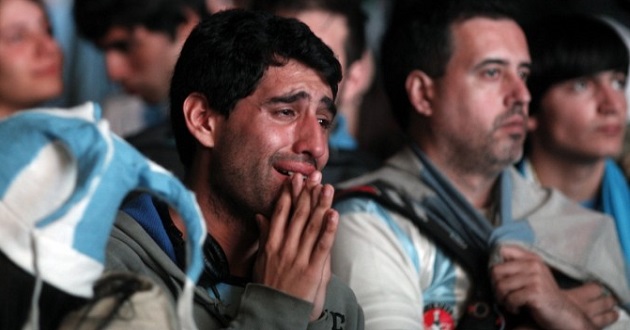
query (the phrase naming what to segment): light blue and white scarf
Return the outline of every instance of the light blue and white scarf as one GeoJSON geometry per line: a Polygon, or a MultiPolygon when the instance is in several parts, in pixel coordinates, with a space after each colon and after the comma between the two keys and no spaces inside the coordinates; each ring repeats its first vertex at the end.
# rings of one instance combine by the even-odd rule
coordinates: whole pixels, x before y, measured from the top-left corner
{"type": "MultiPolygon", "coordinates": [[[[71,109],[37,109],[25,110],[0,121],[0,227],[0,250],[19,266],[34,276],[39,288],[42,280],[72,295],[89,298],[93,295],[92,287],[103,271],[106,245],[119,206],[125,196],[133,190],[144,190],[167,202],[178,211],[186,226],[187,238],[187,282],[177,305],[182,329],[196,329],[192,316],[192,300],[194,286],[202,270],[202,243],[207,231],[194,195],[171,174],[146,158],[122,139],[110,132],[107,121],[100,120],[100,108],[91,102],[71,109]]],[[[38,291],[36,287],[31,311],[30,326],[37,327],[38,291]]]]}

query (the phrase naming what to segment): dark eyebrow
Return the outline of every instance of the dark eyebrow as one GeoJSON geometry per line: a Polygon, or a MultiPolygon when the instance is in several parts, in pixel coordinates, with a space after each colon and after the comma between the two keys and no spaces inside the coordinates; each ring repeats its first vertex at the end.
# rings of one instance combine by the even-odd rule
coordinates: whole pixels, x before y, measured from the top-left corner
{"type": "Polygon", "coordinates": [[[489,58],[491,59],[486,59],[482,61],[474,66],[474,69],[478,69],[488,65],[496,65],[507,66],[508,64],[509,63],[505,60],[499,59],[495,59],[489,58]]]}
{"type": "Polygon", "coordinates": [[[104,51],[115,50],[115,51],[126,52],[129,50],[131,42],[130,41],[125,39],[120,39],[122,40],[116,40],[106,43],[101,43],[99,46],[100,49],[104,51]]]}
{"type": "MultiPolygon", "coordinates": [[[[483,61],[474,66],[474,69],[478,69],[483,67],[487,65],[495,64],[497,65],[506,66],[509,64],[508,61],[501,59],[497,59],[491,58],[483,61]]],[[[531,67],[531,63],[527,62],[522,62],[517,66],[520,68],[525,68],[530,69],[531,67]]]]}
{"type": "Polygon", "coordinates": [[[264,103],[267,104],[288,103],[293,103],[299,100],[303,99],[310,100],[311,98],[310,94],[307,93],[303,91],[300,91],[300,92],[278,96],[273,97],[264,103]]]}
{"type": "MultiPolygon", "coordinates": [[[[292,94],[287,94],[274,97],[271,98],[263,104],[272,104],[287,103],[285,104],[293,103],[297,101],[302,99],[309,100],[311,99],[311,95],[304,91],[300,91],[292,94]]],[[[337,109],[335,105],[333,100],[329,97],[325,96],[319,102],[324,105],[327,110],[335,117],[337,113],[337,109]]]]}

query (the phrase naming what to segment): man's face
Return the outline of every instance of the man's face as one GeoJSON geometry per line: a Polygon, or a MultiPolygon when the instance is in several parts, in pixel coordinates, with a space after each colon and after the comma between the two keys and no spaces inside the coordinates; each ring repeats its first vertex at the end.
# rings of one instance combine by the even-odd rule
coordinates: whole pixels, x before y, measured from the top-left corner
{"type": "Polygon", "coordinates": [[[434,113],[432,117],[432,128],[439,144],[437,152],[441,154],[445,161],[467,167],[471,170],[497,172],[520,158],[526,131],[527,108],[530,98],[525,81],[529,73],[530,58],[525,37],[520,27],[512,20],[501,19],[473,18],[454,25],[451,27],[453,52],[446,68],[444,76],[435,80],[435,94],[431,103],[434,113]]]}
{"type": "Polygon", "coordinates": [[[611,71],[601,71],[594,75],[568,80],[554,85],[548,89],[541,101],[541,112],[533,119],[537,125],[534,133],[540,142],[540,148],[546,149],[549,153],[570,159],[574,161],[597,161],[604,157],[617,156],[622,148],[625,129],[627,103],[624,91],[625,91],[626,73],[611,71]]]}
{"type": "Polygon", "coordinates": [[[148,30],[141,26],[130,29],[119,27],[112,27],[98,44],[104,51],[108,74],[111,80],[121,84],[127,93],[139,96],[149,103],[154,104],[163,102],[167,99],[171,75],[179,53],[183,44],[181,40],[173,39],[167,34],[148,30]]]}
{"type": "Polygon", "coordinates": [[[329,130],[336,111],[334,106],[331,88],[314,70],[291,59],[286,65],[279,67],[269,67],[253,94],[237,102],[233,111],[228,118],[221,117],[216,125],[215,141],[211,157],[211,189],[214,194],[248,216],[252,213],[260,213],[270,216],[282,185],[294,172],[306,175],[323,168],[328,159],[328,140],[329,130]]]}

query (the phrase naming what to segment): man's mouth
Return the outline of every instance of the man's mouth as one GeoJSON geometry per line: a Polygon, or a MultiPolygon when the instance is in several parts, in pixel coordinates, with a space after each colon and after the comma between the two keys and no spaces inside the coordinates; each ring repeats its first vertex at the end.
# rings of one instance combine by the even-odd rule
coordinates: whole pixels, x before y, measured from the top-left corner
{"type": "Polygon", "coordinates": [[[291,177],[297,174],[300,174],[307,178],[311,173],[317,169],[314,162],[306,161],[299,159],[298,160],[292,159],[284,159],[273,162],[273,168],[279,173],[284,176],[291,177]]]}
{"type": "Polygon", "coordinates": [[[286,176],[292,177],[295,172],[289,171],[287,170],[277,169],[278,172],[286,176]]]}

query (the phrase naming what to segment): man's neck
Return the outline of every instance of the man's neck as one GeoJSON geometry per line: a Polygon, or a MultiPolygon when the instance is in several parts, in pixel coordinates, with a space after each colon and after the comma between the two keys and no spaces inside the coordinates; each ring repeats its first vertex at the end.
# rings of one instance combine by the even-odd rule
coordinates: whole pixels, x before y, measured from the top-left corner
{"type": "MultiPolygon", "coordinates": [[[[234,276],[246,278],[251,277],[251,272],[258,248],[258,238],[255,233],[257,232],[245,226],[243,221],[232,219],[221,212],[215,212],[213,209],[206,206],[204,201],[200,200],[200,196],[197,196],[205,220],[208,233],[215,239],[222,249],[225,254],[229,266],[230,274],[234,276]]],[[[180,231],[185,232],[181,220],[178,215],[171,210],[171,216],[180,231]]]]}
{"type": "Polygon", "coordinates": [[[424,152],[433,163],[450,181],[454,186],[465,198],[470,203],[478,210],[482,210],[486,209],[492,205],[492,192],[501,172],[500,170],[493,170],[486,166],[469,166],[472,164],[464,164],[459,160],[453,160],[445,156],[443,152],[439,151],[432,153],[429,149],[424,152]]]}
{"type": "Polygon", "coordinates": [[[462,172],[457,169],[445,169],[442,170],[456,188],[466,199],[470,203],[478,210],[484,210],[491,206],[493,197],[492,194],[493,189],[499,177],[498,175],[491,177],[485,174],[478,173],[462,172]]]}
{"type": "Polygon", "coordinates": [[[594,199],[597,195],[601,184],[605,168],[605,158],[591,161],[576,161],[561,157],[555,157],[552,155],[540,152],[535,154],[533,151],[529,157],[529,161],[536,176],[541,185],[558,189],[571,199],[577,202],[581,202],[594,199]]]}
{"type": "Polygon", "coordinates": [[[258,248],[258,241],[259,237],[258,230],[255,224],[255,219],[245,219],[231,211],[219,197],[215,196],[207,185],[208,179],[203,173],[207,173],[207,171],[198,171],[194,180],[188,182],[189,188],[194,192],[196,197],[206,224],[208,233],[216,240],[224,252],[228,262],[231,275],[246,278],[251,277],[251,273],[258,248]]]}

